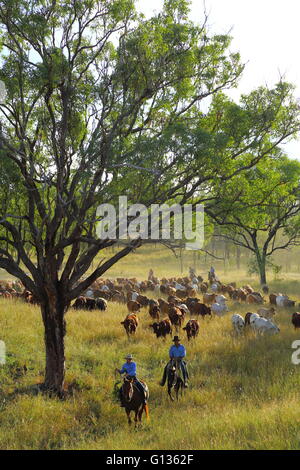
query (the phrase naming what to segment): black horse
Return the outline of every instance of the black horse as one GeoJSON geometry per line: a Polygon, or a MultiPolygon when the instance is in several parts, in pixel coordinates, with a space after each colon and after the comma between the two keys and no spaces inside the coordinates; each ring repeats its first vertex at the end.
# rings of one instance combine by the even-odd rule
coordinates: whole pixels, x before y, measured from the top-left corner
{"type": "Polygon", "coordinates": [[[172,361],[169,367],[168,366],[167,376],[168,394],[171,400],[174,401],[174,399],[172,395],[172,389],[176,390],[175,391],[176,399],[178,400],[180,391],[182,395],[182,393],[184,387],[184,383],[180,375],[180,366],[177,361],[172,361]]]}

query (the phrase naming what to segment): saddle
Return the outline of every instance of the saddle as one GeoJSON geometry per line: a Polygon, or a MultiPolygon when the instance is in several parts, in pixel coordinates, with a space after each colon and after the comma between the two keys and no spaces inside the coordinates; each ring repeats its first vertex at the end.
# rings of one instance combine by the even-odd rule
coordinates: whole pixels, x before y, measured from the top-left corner
{"type": "MultiPolygon", "coordinates": [[[[143,387],[145,396],[145,397],[148,401],[149,395],[149,390],[147,385],[144,381],[139,379],[139,381],[143,387]]],[[[135,382],[134,381],[133,386],[137,389],[135,390],[139,390],[138,387],[137,387],[135,382]]]]}

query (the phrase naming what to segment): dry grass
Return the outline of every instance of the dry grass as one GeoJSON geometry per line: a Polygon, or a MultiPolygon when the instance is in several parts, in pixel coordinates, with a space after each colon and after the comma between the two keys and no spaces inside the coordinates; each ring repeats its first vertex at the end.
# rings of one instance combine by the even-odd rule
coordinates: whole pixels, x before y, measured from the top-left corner
{"type": "MultiPolygon", "coordinates": [[[[67,315],[66,362],[66,382],[75,384],[76,392],[64,402],[37,394],[35,384],[42,381],[44,364],[43,331],[39,309],[19,302],[0,300],[0,338],[7,342],[7,364],[0,367],[0,449],[153,449],[300,449],[300,367],[291,363],[291,343],[300,337],[300,332],[295,332],[290,322],[291,310],[280,310],[276,320],[281,330],[279,335],[270,337],[255,337],[251,332],[238,338],[232,333],[231,316],[233,312],[245,314],[250,307],[230,304],[231,312],[224,317],[201,320],[199,337],[188,344],[184,337],[191,380],[190,387],[177,404],[167,400],[166,391],[158,385],[171,341],[157,340],[148,326],[150,322],[146,309],[140,315],[141,321],[135,337],[128,340],[120,323],[126,314],[126,307],[110,303],[107,312],[86,312],[70,310],[67,315]],[[146,380],[150,389],[150,423],[144,422],[138,432],[129,432],[124,410],[115,402],[112,391],[115,382],[114,369],[123,363],[123,356],[130,352],[135,355],[140,377],[146,380]],[[25,363],[28,369],[25,375],[21,370],[25,363]]],[[[180,274],[180,269],[174,270],[174,259],[170,257],[168,265],[162,252],[161,259],[152,261],[135,254],[131,260],[124,260],[109,276],[120,276],[140,273],[140,278],[145,278],[150,267],[154,267],[158,275],[180,274]]],[[[296,295],[298,283],[287,280],[275,284],[276,289],[296,295]]],[[[246,280],[242,274],[234,273],[226,277],[241,284],[246,280]]]]}
{"type": "Polygon", "coordinates": [[[135,338],[128,340],[120,323],[126,313],[125,307],[111,304],[106,313],[69,312],[66,348],[68,384],[75,381],[78,391],[64,402],[37,395],[33,386],[42,380],[43,362],[42,328],[38,308],[3,300],[0,304],[0,320],[1,336],[6,342],[9,362],[0,369],[1,388],[0,393],[1,420],[0,425],[0,449],[35,449],[79,448],[112,449],[212,449],[217,448],[300,449],[300,404],[299,400],[300,368],[291,364],[291,342],[300,337],[290,326],[290,312],[281,311],[277,320],[282,332],[276,337],[256,337],[251,334],[237,338],[231,333],[230,314],[223,318],[201,320],[201,331],[197,340],[187,345],[191,385],[178,404],[168,402],[165,390],[158,385],[170,342],[158,341],[148,327],[150,322],[146,310],[141,313],[141,324],[135,338]],[[139,375],[147,381],[151,394],[150,403],[151,421],[137,433],[129,433],[124,412],[114,401],[112,392],[115,379],[113,370],[123,362],[123,356],[131,351],[137,359],[139,375]],[[19,370],[25,362],[29,370],[24,376],[19,370]]]}

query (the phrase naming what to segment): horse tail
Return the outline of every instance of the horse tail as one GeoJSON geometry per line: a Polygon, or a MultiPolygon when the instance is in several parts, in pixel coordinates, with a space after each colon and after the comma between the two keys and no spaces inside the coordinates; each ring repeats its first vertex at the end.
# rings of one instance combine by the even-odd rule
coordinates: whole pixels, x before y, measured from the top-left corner
{"type": "Polygon", "coordinates": [[[147,403],[143,405],[143,411],[145,411],[146,417],[147,420],[151,419],[149,417],[149,408],[147,403]]]}

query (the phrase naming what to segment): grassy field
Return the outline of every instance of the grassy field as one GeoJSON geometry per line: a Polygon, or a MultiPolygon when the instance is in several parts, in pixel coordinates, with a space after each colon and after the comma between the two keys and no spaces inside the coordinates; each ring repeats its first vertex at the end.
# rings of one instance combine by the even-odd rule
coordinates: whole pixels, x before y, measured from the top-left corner
{"type": "MultiPolygon", "coordinates": [[[[300,332],[295,332],[290,322],[291,310],[280,310],[276,319],[281,331],[274,337],[255,337],[251,332],[238,338],[232,334],[231,317],[232,312],[245,313],[250,307],[229,304],[231,311],[224,318],[201,319],[199,337],[188,344],[181,331],[181,336],[187,348],[187,359],[191,378],[190,386],[178,403],[171,403],[166,396],[166,390],[158,385],[171,341],[157,340],[149,328],[150,321],[146,310],[142,311],[136,337],[128,340],[120,323],[126,314],[126,307],[110,303],[107,312],[87,312],[70,310],[67,315],[66,360],[66,382],[73,385],[73,394],[64,401],[49,398],[37,393],[36,383],[42,382],[44,365],[43,331],[39,309],[16,301],[0,300],[0,339],[5,340],[7,351],[7,364],[0,367],[0,449],[175,449],[300,449],[300,366],[291,364],[292,342],[300,337],[300,332]],[[116,403],[113,393],[115,380],[114,369],[122,364],[126,353],[133,353],[137,361],[139,376],[148,382],[150,393],[150,422],[143,421],[142,429],[129,431],[124,410],[116,403]],[[22,368],[25,363],[28,369],[25,375],[22,368]]],[[[178,260],[159,250],[159,259],[134,254],[131,259],[124,260],[107,275],[113,277],[127,274],[145,278],[151,266],[159,276],[181,274],[178,260]]],[[[271,283],[273,289],[287,292],[299,301],[300,297],[299,280],[289,278],[271,283]]],[[[240,286],[246,279],[244,272],[224,273],[221,278],[236,280],[240,286]]]]}

